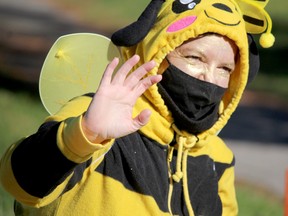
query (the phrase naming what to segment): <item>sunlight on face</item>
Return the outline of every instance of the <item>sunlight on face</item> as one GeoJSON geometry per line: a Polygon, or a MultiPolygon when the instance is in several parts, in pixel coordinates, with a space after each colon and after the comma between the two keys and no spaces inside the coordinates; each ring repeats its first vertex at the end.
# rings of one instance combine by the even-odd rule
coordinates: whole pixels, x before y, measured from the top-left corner
{"type": "Polygon", "coordinates": [[[230,76],[234,70],[236,65],[236,57],[238,49],[234,42],[227,38],[220,35],[214,34],[208,34],[199,37],[195,39],[190,40],[184,43],[166,56],[169,62],[181,70],[189,75],[201,80],[215,84],[224,88],[228,87],[230,76]]]}

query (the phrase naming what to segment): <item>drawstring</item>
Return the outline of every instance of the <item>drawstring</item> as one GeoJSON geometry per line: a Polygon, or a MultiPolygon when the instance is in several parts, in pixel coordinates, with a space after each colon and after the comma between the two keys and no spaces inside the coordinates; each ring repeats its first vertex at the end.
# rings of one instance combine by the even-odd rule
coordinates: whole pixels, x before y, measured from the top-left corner
{"type": "Polygon", "coordinates": [[[173,180],[176,182],[180,182],[181,178],[182,180],[183,174],[183,173],[181,169],[182,156],[183,152],[183,143],[185,142],[186,138],[182,137],[179,137],[179,142],[176,138],[178,145],[177,161],[176,164],[176,171],[172,176],[173,180]]]}
{"type": "Polygon", "coordinates": [[[174,124],[173,128],[177,134],[176,135],[176,141],[178,145],[178,149],[176,165],[176,171],[172,176],[172,177],[175,182],[179,182],[183,177],[183,186],[184,198],[187,209],[190,216],[194,216],[194,214],[190,199],[188,187],[187,167],[187,163],[188,153],[191,148],[193,148],[198,141],[198,137],[179,130],[174,124]]]}

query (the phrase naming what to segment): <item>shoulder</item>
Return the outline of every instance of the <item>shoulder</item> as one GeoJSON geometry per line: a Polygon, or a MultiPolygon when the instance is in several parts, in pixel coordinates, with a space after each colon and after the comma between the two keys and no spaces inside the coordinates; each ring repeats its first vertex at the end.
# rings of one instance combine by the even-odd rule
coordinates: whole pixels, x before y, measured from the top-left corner
{"type": "Polygon", "coordinates": [[[212,159],[216,162],[224,163],[228,163],[229,164],[234,163],[234,155],[232,151],[220,137],[216,136],[212,136],[210,137],[209,137],[207,141],[208,141],[207,145],[209,145],[206,147],[209,147],[209,154],[212,159]]]}
{"type": "Polygon", "coordinates": [[[52,121],[50,120],[57,121],[61,121],[70,117],[74,117],[78,116],[82,114],[87,110],[90,103],[92,99],[94,94],[90,93],[92,94],[88,94],[76,97],[72,99],[63,105],[59,111],[52,116],[48,117],[46,121],[52,121]]]}

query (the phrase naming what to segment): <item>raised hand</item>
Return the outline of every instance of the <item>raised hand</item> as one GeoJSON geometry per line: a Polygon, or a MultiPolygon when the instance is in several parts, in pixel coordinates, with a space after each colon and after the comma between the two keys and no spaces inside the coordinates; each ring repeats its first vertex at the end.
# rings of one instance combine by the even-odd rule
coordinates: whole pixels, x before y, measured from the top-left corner
{"type": "Polygon", "coordinates": [[[111,63],[107,66],[97,91],[83,118],[82,127],[85,134],[90,141],[97,143],[101,143],[108,139],[121,137],[136,131],[146,124],[148,123],[151,112],[147,109],[142,111],[134,118],[132,118],[132,109],[137,99],[151,86],[161,80],[161,75],[149,76],[143,78],[147,73],[149,71],[155,67],[155,62],[151,61],[144,64],[131,73],[129,73],[133,67],[139,62],[139,56],[135,55],[124,63],[117,72],[114,77],[112,77],[113,73],[119,62],[117,58],[113,59],[111,63]]]}

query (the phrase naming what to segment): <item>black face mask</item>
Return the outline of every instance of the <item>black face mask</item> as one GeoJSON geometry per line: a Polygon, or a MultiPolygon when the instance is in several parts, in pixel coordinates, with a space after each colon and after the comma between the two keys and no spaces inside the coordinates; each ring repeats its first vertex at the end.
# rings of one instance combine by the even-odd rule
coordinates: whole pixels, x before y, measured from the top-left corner
{"type": "Polygon", "coordinates": [[[190,133],[197,134],[211,128],[218,118],[218,111],[220,102],[226,90],[226,89],[211,83],[206,82],[195,78],[185,73],[173,65],[171,63],[164,73],[163,73],[161,82],[158,84],[159,92],[162,96],[168,108],[172,113],[176,125],[179,129],[184,130],[190,133]]]}

